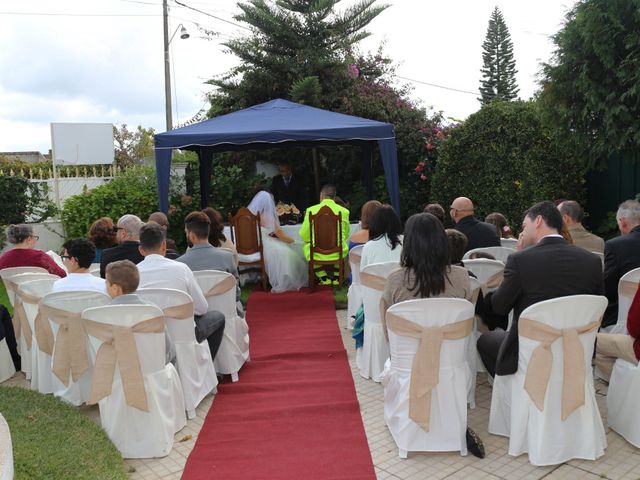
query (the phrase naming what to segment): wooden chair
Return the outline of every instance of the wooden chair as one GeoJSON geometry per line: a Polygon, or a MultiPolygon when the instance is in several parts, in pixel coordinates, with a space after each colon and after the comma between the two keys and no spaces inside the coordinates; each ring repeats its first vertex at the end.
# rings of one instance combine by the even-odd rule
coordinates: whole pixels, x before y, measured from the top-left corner
{"type": "Polygon", "coordinates": [[[310,229],[310,247],[309,270],[309,285],[312,289],[315,288],[316,278],[316,271],[324,269],[324,266],[338,264],[339,278],[339,286],[343,286],[344,278],[343,240],[342,231],[342,217],[341,213],[335,214],[328,206],[324,206],[315,214],[309,213],[310,229]],[[336,260],[319,260],[314,257],[318,254],[325,255],[335,254],[336,252],[340,257],[336,260]]]}
{"type": "Polygon", "coordinates": [[[254,271],[260,272],[263,289],[266,291],[268,286],[268,279],[265,268],[262,237],[260,225],[260,213],[254,215],[249,209],[244,207],[239,209],[235,216],[229,215],[229,219],[231,235],[231,240],[235,244],[237,252],[240,257],[238,264],[238,274],[254,271]],[[242,260],[243,256],[255,255],[259,253],[259,259],[250,261],[242,260]]]}

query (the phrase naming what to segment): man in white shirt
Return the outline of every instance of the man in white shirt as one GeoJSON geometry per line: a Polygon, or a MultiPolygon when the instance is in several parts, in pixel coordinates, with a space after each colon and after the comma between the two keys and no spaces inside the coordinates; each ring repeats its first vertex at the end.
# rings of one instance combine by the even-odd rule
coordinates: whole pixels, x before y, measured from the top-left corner
{"type": "Polygon", "coordinates": [[[166,248],[165,233],[161,226],[155,223],[150,223],[143,226],[140,231],[140,252],[145,259],[137,265],[140,276],[140,288],[173,288],[187,293],[192,297],[194,304],[196,340],[200,342],[206,338],[214,359],[223,337],[225,321],[224,315],[216,311],[208,311],[208,304],[192,272],[187,265],[165,258],[166,248]]]}
{"type": "Polygon", "coordinates": [[[77,238],[66,241],[63,245],[64,252],[61,257],[64,265],[69,273],[67,276],[56,281],[53,285],[52,292],[69,291],[94,291],[102,293],[107,293],[104,279],[92,275],[89,270],[92,261],[95,256],[95,246],[90,240],[82,238],[77,238]]]}

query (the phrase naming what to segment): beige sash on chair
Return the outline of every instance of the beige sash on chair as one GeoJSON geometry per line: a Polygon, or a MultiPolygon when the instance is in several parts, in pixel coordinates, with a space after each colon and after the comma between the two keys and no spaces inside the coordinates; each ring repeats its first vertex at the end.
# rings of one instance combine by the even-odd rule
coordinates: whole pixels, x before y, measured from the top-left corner
{"type": "Polygon", "coordinates": [[[413,360],[410,381],[409,404],[409,417],[428,433],[430,427],[431,399],[432,390],[439,384],[440,356],[443,340],[458,340],[466,337],[471,333],[473,326],[473,317],[440,327],[425,327],[394,314],[387,312],[386,317],[387,328],[398,335],[410,337],[419,339],[419,346],[413,360]]]}
{"type": "Polygon", "coordinates": [[[215,296],[223,294],[236,287],[236,280],[231,276],[225,276],[225,279],[211,287],[209,291],[205,292],[205,297],[215,296]]]}
{"type": "Polygon", "coordinates": [[[22,333],[24,336],[28,351],[31,350],[32,340],[32,332],[24,308],[22,299],[16,290],[15,292],[14,305],[14,314],[12,322],[16,339],[18,339],[22,333]]]}
{"type": "Polygon", "coordinates": [[[360,272],[360,278],[359,276],[361,285],[380,291],[384,291],[387,282],[386,278],[376,275],[364,272],[360,272]]]}
{"type": "MultiPolygon", "coordinates": [[[[51,327],[47,319],[42,316],[41,311],[42,305],[41,303],[42,297],[29,294],[21,290],[20,295],[22,305],[25,302],[38,305],[38,309],[37,314],[34,320],[34,332],[39,350],[50,355],[52,354],[54,341],[51,327]]],[[[26,312],[24,312],[24,306],[22,310],[25,314],[24,318],[27,320],[26,316],[26,312]]]]}
{"type": "Polygon", "coordinates": [[[500,270],[492,275],[483,283],[481,283],[481,288],[485,296],[489,289],[493,289],[499,287],[503,280],[504,276],[504,271],[500,270]]]}
{"type": "Polygon", "coordinates": [[[86,338],[81,322],[81,312],[71,312],[42,304],[39,314],[43,316],[45,322],[49,319],[59,325],[58,331],[55,337],[55,352],[52,369],[57,378],[67,387],[69,383],[70,372],[73,382],[77,382],[82,375],[89,367],[89,362],[86,347],[86,338]]]}
{"type": "Polygon", "coordinates": [[[618,291],[619,295],[629,298],[633,299],[638,289],[639,283],[637,282],[623,280],[619,282],[618,291]]]}
{"type": "Polygon", "coordinates": [[[354,264],[356,269],[360,270],[361,259],[361,255],[358,254],[352,251],[350,252],[349,253],[349,261],[354,264]]]}
{"type": "Polygon", "coordinates": [[[192,319],[194,315],[194,307],[193,302],[169,307],[163,309],[164,316],[181,320],[188,319],[192,319]]]}
{"type": "Polygon", "coordinates": [[[533,352],[526,373],[524,387],[532,401],[539,410],[543,411],[546,392],[551,373],[553,358],[550,345],[558,338],[562,338],[563,344],[563,379],[561,417],[563,421],[574,411],[585,404],[585,382],[586,370],[583,346],[578,336],[597,330],[601,323],[601,319],[578,328],[562,329],[557,329],[543,323],[520,317],[518,324],[519,335],[542,343],[533,352]]]}
{"type": "Polygon", "coordinates": [[[96,355],[90,399],[87,404],[94,404],[111,394],[116,365],[118,364],[125,397],[127,404],[144,411],[149,411],[147,398],[137,347],[135,342],[134,333],[164,333],[164,317],[154,317],[130,327],[102,323],[84,319],[84,326],[88,334],[97,338],[103,342],[96,355]]]}

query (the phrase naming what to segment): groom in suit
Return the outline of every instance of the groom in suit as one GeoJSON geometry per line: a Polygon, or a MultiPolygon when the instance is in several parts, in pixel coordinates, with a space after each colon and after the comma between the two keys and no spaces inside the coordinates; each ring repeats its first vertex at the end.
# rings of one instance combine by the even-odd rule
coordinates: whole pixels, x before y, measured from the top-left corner
{"type": "Polygon", "coordinates": [[[287,204],[294,204],[302,213],[307,205],[304,185],[301,178],[293,175],[290,165],[286,162],[281,162],[278,164],[279,174],[273,177],[270,190],[274,197],[275,203],[281,202],[287,204]]]}
{"type": "Polygon", "coordinates": [[[518,342],[518,321],[521,313],[529,306],[542,301],[565,296],[582,294],[603,295],[604,290],[601,261],[598,256],[583,249],[570,244],[559,235],[562,228],[562,216],[552,202],[545,201],[532,206],[524,215],[522,236],[524,245],[533,245],[508,257],[504,272],[504,280],[495,292],[488,294],[484,302],[497,314],[506,315],[513,309],[513,323],[509,332],[499,329],[485,333],[478,338],[477,347],[487,371],[492,375],[508,375],[517,372],[519,347],[518,342]]]}

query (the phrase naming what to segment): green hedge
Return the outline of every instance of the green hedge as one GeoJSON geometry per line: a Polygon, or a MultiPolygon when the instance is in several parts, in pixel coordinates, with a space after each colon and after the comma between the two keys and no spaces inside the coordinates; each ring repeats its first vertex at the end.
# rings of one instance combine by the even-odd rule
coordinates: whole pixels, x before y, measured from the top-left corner
{"type": "Polygon", "coordinates": [[[538,107],[535,103],[522,101],[508,102],[495,101],[485,106],[466,120],[460,127],[453,130],[450,137],[443,144],[432,185],[432,200],[448,206],[453,199],[459,196],[467,196],[474,201],[477,216],[482,217],[495,210],[506,215],[513,228],[519,229],[524,211],[533,204],[543,200],[567,199],[584,200],[584,164],[561,144],[552,131],[543,124],[538,107]]]}

